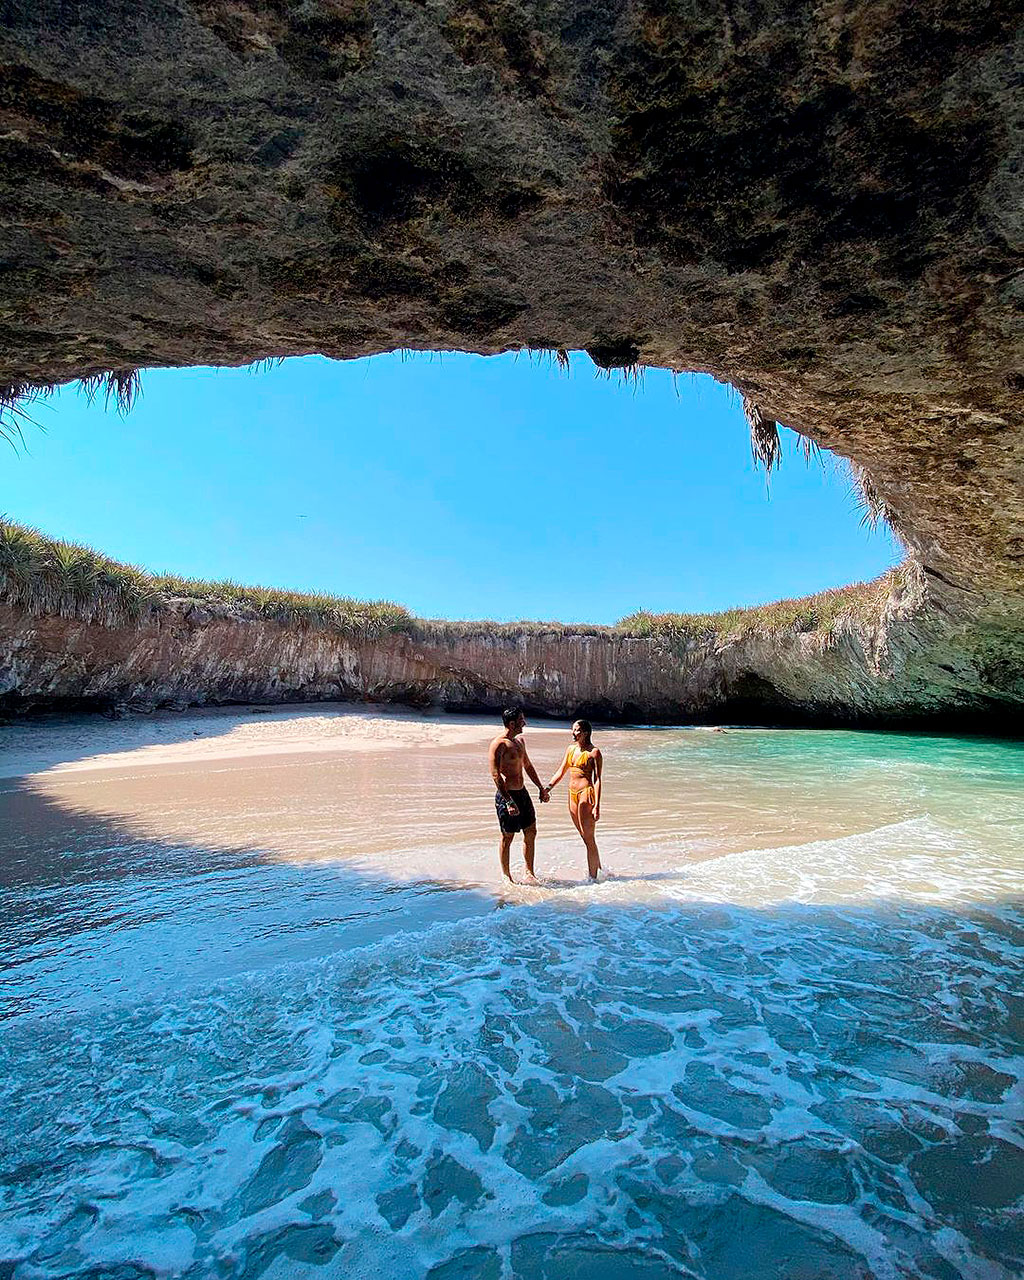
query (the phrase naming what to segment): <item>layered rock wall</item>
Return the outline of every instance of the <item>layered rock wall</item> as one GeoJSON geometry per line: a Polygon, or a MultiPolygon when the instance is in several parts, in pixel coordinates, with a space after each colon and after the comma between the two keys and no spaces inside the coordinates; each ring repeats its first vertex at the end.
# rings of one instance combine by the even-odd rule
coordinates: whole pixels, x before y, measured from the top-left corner
{"type": "Polygon", "coordinates": [[[607,720],[675,722],[730,719],[764,723],[928,723],[960,717],[1004,724],[1024,690],[994,686],[988,673],[964,659],[962,634],[935,635],[934,620],[922,607],[921,582],[913,578],[874,619],[841,618],[832,630],[697,639],[633,638],[608,630],[517,629],[424,623],[370,640],[328,629],[268,622],[228,607],[175,600],[137,626],[108,627],[0,605],[0,708],[17,711],[59,708],[114,710],[229,702],[266,703],[334,699],[393,701],[458,710],[493,711],[518,701],[532,711],[555,715],[589,714],[607,720]]]}

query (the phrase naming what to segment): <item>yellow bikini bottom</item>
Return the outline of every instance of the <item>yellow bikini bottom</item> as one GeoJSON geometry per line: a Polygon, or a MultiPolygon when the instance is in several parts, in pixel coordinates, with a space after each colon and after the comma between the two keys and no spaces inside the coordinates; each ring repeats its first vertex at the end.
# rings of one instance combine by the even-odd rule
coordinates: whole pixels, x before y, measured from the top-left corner
{"type": "Polygon", "coordinates": [[[593,784],[589,784],[576,788],[570,786],[569,791],[569,799],[570,805],[574,800],[578,805],[582,799],[586,799],[592,805],[596,803],[596,792],[593,784]]]}

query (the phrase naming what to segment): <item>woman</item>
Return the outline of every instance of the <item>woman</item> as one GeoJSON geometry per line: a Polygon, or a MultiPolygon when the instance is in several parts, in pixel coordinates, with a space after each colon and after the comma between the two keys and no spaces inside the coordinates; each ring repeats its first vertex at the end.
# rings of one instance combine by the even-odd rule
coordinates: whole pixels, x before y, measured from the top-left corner
{"type": "Polygon", "coordinates": [[[592,727],[589,721],[580,718],[572,726],[573,745],[567,749],[559,771],[547,786],[552,790],[568,770],[570,774],[569,787],[569,808],[572,819],[586,846],[589,876],[592,881],[596,880],[602,867],[595,837],[595,826],[600,817],[601,786],[603,760],[601,751],[592,745],[592,727]]]}

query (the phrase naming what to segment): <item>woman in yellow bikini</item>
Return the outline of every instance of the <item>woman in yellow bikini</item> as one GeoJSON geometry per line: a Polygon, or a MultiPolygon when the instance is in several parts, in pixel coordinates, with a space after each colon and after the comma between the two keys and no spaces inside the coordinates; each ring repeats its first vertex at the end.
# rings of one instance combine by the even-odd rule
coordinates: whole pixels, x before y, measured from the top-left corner
{"type": "Polygon", "coordinates": [[[574,722],[572,729],[573,745],[567,749],[559,771],[547,785],[551,790],[569,770],[569,810],[574,823],[586,846],[589,876],[595,881],[602,866],[595,836],[595,826],[600,817],[601,783],[603,761],[602,754],[592,743],[592,727],[589,721],[581,719],[574,722]]]}

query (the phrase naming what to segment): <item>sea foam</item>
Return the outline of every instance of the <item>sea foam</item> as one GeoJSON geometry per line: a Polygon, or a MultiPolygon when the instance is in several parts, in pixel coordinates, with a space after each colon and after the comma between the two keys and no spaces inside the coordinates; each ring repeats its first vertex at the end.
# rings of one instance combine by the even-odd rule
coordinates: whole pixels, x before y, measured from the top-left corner
{"type": "MultiPolygon", "coordinates": [[[[495,855],[463,808],[465,761],[453,761],[446,792],[432,766],[423,776],[452,808],[443,850],[414,842],[420,813],[405,814],[401,849],[362,838],[378,812],[376,792],[346,800],[356,847],[337,857],[332,810],[311,823],[302,857],[284,864],[250,851],[234,862],[214,841],[105,846],[77,876],[18,887],[1,952],[11,1001],[0,1047],[0,1276],[13,1280],[211,1276],[244,1280],[342,1276],[443,1280],[749,1280],[1006,1280],[1022,1273],[1024,921],[1020,908],[1020,765],[1002,748],[853,735],[680,734],[656,734],[657,767],[630,824],[602,821],[601,842],[611,874],[597,886],[582,884],[580,842],[545,814],[541,889],[473,882],[495,855]],[[842,813],[825,813],[838,777],[847,790],[842,813]],[[423,868],[451,865],[451,882],[426,881],[423,868]],[[720,857],[725,817],[735,851],[720,857]],[[968,767],[988,764],[973,790],[968,767]]],[[[631,766],[624,743],[618,784],[625,792],[631,766]]],[[[637,771],[650,749],[636,738],[637,771]]]]}
{"type": "Polygon", "coordinates": [[[759,1276],[1010,1277],[1016,1264],[1014,1201],[1024,1168],[1020,1118],[1022,1068],[1013,1040],[1014,972],[1023,957],[1019,917],[1005,906],[968,917],[930,906],[836,908],[805,904],[755,910],[734,904],[698,902],[683,906],[518,909],[393,940],[346,956],[238,977],[177,1003],[11,1028],[4,1045],[0,1253],[13,1277],[117,1274],[265,1276],[346,1274],[455,1277],[663,1276],[745,1277],[756,1240],[759,1276]]]}

